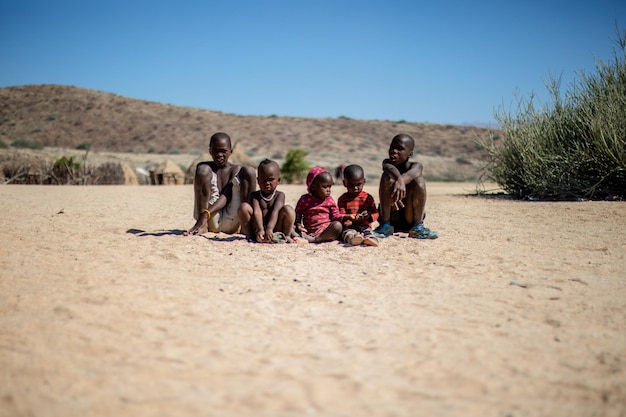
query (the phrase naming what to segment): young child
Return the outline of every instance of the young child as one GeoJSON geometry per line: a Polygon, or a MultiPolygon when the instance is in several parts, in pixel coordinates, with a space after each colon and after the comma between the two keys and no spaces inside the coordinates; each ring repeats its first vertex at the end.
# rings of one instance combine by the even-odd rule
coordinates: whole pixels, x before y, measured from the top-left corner
{"type": "Polygon", "coordinates": [[[285,194],[277,189],[280,179],[280,168],[275,161],[265,159],[258,165],[258,183],[260,190],[252,192],[250,202],[243,202],[239,210],[239,219],[241,226],[241,231],[251,241],[270,243],[286,242],[309,243],[296,235],[294,230],[295,212],[292,206],[285,205],[285,194]]]}
{"type": "Polygon", "coordinates": [[[371,224],[378,219],[378,213],[373,196],[363,190],[365,183],[364,171],[360,165],[348,165],[343,171],[343,183],[347,191],[338,198],[338,205],[340,212],[343,216],[343,228],[342,237],[345,242],[352,245],[358,245],[363,244],[371,246],[378,246],[378,238],[372,233],[371,224]]]}
{"type": "Polygon", "coordinates": [[[194,179],[194,217],[197,221],[193,227],[183,234],[186,236],[199,234],[207,230],[211,232],[237,233],[240,228],[238,217],[239,207],[242,201],[248,201],[252,192],[256,188],[254,168],[230,164],[228,160],[232,152],[231,140],[228,134],[221,132],[212,135],[209,145],[209,150],[213,161],[198,163],[194,179]]]}
{"type": "Polygon", "coordinates": [[[412,137],[406,134],[398,134],[392,139],[389,149],[389,158],[383,161],[383,172],[380,182],[379,192],[380,206],[380,226],[375,230],[376,236],[385,237],[391,235],[396,231],[408,231],[410,237],[421,239],[434,239],[438,237],[438,233],[423,226],[425,215],[424,211],[426,202],[426,184],[422,175],[423,167],[421,163],[408,161],[414,150],[414,141],[412,137]]]}
{"type": "Polygon", "coordinates": [[[341,220],[344,219],[331,195],[331,189],[333,182],[332,176],[328,170],[318,167],[312,167],[306,178],[308,193],[301,196],[296,205],[296,216],[295,225],[296,231],[300,233],[303,238],[312,243],[318,243],[336,240],[339,236],[342,230],[341,220]]]}

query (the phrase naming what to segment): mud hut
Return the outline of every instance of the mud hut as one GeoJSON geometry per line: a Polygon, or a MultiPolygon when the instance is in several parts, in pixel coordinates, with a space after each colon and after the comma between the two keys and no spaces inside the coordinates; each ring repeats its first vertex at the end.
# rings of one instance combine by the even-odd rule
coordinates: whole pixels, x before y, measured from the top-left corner
{"type": "Polygon", "coordinates": [[[181,168],[177,164],[170,160],[166,160],[166,161],[157,166],[151,173],[152,175],[152,184],[161,185],[177,185],[184,184],[185,178],[185,174],[181,168]]]}

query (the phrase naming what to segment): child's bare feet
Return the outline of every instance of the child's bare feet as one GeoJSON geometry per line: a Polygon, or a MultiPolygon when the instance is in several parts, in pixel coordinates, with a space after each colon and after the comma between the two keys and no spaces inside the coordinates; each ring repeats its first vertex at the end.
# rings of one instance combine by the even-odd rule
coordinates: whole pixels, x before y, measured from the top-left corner
{"type": "Polygon", "coordinates": [[[316,238],[307,234],[307,233],[302,232],[301,235],[302,236],[301,238],[306,240],[307,242],[308,243],[314,243],[316,238]]]}
{"type": "Polygon", "coordinates": [[[201,217],[192,228],[187,231],[183,233],[183,236],[196,235],[201,233],[200,231],[206,224],[206,218],[201,217]]]}
{"type": "Polygon", "coordinates": [[[307,244],[310,242],[304,238],[297,236],[292,238],[292,241],[297,244],[307,244]]]}
{"type": "Polygon", "coordinates": [[[377,238],[374,236],[368,236],[363,239],[363,244],[370,246],[376,247],[379,245],[378,242],[378,238],[377,238]]]}

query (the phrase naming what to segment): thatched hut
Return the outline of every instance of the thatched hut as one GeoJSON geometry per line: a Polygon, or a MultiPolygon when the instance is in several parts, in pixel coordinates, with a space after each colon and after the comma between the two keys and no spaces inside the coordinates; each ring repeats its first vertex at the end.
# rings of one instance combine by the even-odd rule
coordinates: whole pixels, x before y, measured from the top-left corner
{"type": "Polygon", "coordinates": [[[157,166],[151,173],[152,179],[152,183],[158,185],[177,185],[184,184],[185,180],[185,174],[181,168],[177,164],[170,160],[166,160],[166,161],[157,166]]]}

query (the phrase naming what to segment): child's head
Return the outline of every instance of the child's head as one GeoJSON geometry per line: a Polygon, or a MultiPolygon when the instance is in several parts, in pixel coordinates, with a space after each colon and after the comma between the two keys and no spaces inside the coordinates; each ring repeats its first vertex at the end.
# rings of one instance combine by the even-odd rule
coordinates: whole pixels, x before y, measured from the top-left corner
{"type": "Polygon", "coordinates": [[[222,166],[226,165],[230,156],[232,152],[232,148],[230,136],[227,133],[219,132],[212,135],[209,145],[209,152],[211,155],[213,160],[218,166],[222,166]]]}
{"type": "Polygon", "coordinates": [[[407,161],[412,155],[414,147],[414,140],[410,135],[406,134],[398,134],[393,138],[389,148],[389,159],[393,165],[399,165],[407,161]]]}
{"type": "Polygon", "coordinates": [[[352,197],[353,197],[361,193],[365,184],[365,179],[364,172],[362,167],[358,165],[349,165],[344,169],[343,174],[344,178],[343,183],[347,190],[347,194],[352,197]]]}
{"type": "Polygon", "coordinates": [[[280,178],[280,169],[278,164],[274,161],[267,159],[261,161],[258,167],[258,171],[257,180],[259,187],[262,192],[266,194],[270,194],[274,192],[279,184],[280,178]]]}
{"type": "Polygon", "coordinates": [[[332,176],[329,171],[323,168],[319,167],[312,167],[307,176],[307,188],[310,194],[314,197],[320,199],[324,199],[331,195],[331,189],[333,182],[332,176]]]}

